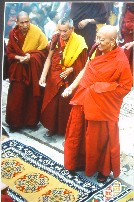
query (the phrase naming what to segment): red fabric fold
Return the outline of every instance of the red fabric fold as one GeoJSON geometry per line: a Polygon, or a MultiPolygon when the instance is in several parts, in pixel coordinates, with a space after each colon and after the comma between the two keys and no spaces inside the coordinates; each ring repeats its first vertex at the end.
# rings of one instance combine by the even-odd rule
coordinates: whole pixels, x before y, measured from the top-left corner
{"type": "Polygon", "coordinates": [[[70,103],[73,104],[83,105],[85,114],[87,120],[112,120],[114,121],[118,119],[121,105],[123,100],[123,97],[131,90],[132,84],[132,77],[129,64],[125,54],[124,55],[123,50],[118,47],[116,49],[107,53],[107,54],[96,57],[94,60],[90,61],[84,74],[77,92],[74,97],[71,101],[70,103]]]}

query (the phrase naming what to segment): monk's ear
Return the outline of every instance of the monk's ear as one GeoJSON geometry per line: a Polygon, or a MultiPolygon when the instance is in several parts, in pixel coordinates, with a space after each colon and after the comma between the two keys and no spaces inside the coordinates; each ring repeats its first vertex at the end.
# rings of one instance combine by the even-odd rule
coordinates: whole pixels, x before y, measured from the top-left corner
{"type": "Polygon", "coordinates": [[[116,39],[114,37],[111,41],[111,45],[113,48],[116,44],[116,39]]]}

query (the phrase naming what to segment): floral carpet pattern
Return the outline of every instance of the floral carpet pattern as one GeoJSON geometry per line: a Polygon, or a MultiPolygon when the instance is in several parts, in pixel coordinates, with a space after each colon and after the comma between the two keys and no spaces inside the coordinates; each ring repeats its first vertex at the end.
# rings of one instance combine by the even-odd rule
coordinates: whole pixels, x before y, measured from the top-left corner
{"type": "Polygon", "coordinates": [[[2,181],[9,186],[8,194],[13,198],[15,202],[105,202],[113,202],[122,200],[125,197],[129,195],[130,200],[132,196],[132,190],[117,180],[109,178],[105,184],[99,184],[91,182],[90,178],[87,179],[77,174],[72,178],[68,171],[64,169],[64,167],[43,154],[32,147],[23,144],[15,140],[10,140],[2,143],[1,164],[1,177],[2,181]]]}

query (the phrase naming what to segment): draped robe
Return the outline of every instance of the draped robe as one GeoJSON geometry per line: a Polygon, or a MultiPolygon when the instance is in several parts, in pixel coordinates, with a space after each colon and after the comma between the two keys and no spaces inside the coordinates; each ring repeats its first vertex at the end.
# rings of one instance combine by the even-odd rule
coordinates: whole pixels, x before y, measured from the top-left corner
{"type": "Polygon", "coordinates": [[[64,150],[64,165],[66,169],[70,170],[74,170],[85,169],[86,175],[89,176],[93,175],[96,172],[102,172],[105,176],[109,175],[112,170],[115,178],[120,174],[120,150],[119,135],[118,120],[121,106],[124,96],[131,90],[132,84],[132,77],[130,69],[129,63],[125,54],[121,48],[117,47],[116,49],[109,52],[103,55],[98,56],[94,59],[89,62],[75,94],[70,103],[73,105],[67,126],[65,139],[64,150]]]}
{"type": "MultiPolygon", "coordinates": [[[[41,122],[45,128],[49,129],[52,133],[66,134],[65,133],[66,125],[71,108],[72,107],[68,104],[71,98],[71,96],[64,98],[60,95],[64,90],[65,89],[64,80],[60,78],[60,74],[62,71],[62,64],[60,64],[61,54],[59,53],[63,52],[64,54],[65,45],[62,45],[61,43],[59,34],[55,34],[57,35],[53,37],[51,46],[54,47],[54,52],[52,58],[50,70],[49,70],[46,82],[46,86],[45,88],[43,101],[41,113],[41,122]],[[55,43],[55,39],[56,37],[56,41],[55,43]]],[[[73,67],[73,72],[67,77],[68,85],[71,84],[82,68],[84,68],[88,56],[87,53],[87,46],[84,45],[81,51],[78,55],[78,56],[71,66],[73,67]]],[[[74,47],[77,42],[75,40],[74,47]]]]}
{"type": "Polygon", "coordinates": [[[11,30],[9,34],[9,40],[7,48],[7,55],[9,62],[9,73],[8,71],[10,83],[7,100],[6,113],[6,121],[9,125],[9,126],[17,128],[27,126],[35,126],[38,124],[39,120],[42,101],[43,91],[39,85],[39,81],[45,60],[48,54],[46,48],[48,41],[44,34],[39,28],[34,25],[30,24],[30,28],[26,36],[23,36],[18,27],[18,26],[11,30]],[[30,60],[27,64],[21,63],[17,60],[15,58],[16,55],[24,56],[26,53],[30,53],[30,60]]]}

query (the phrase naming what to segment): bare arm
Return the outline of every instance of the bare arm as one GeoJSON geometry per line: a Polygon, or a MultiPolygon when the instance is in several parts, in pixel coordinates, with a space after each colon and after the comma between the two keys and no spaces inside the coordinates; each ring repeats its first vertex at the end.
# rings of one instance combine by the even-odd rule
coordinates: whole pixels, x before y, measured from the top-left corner
{"type": "Polygon", "coordinates": [[[40,85],[45,87],[46,83],[46,77],[48,72],[51,65],[51,60],[54,50],[50,50],[47,58],[45,62],[44,67],[42,72],[41,77],[39,81],[39,83],[40,85]]]}
{"type": "Polygon", "coordinates": [[[66,97],[72,94],[73,90],[77,87],[85,71],[87,66],[87,64],[89,60],[88,59],[84,68],[83,68],[73,82],[70,86],[63,91],[62,96],[65,97],[66,97]]]}

